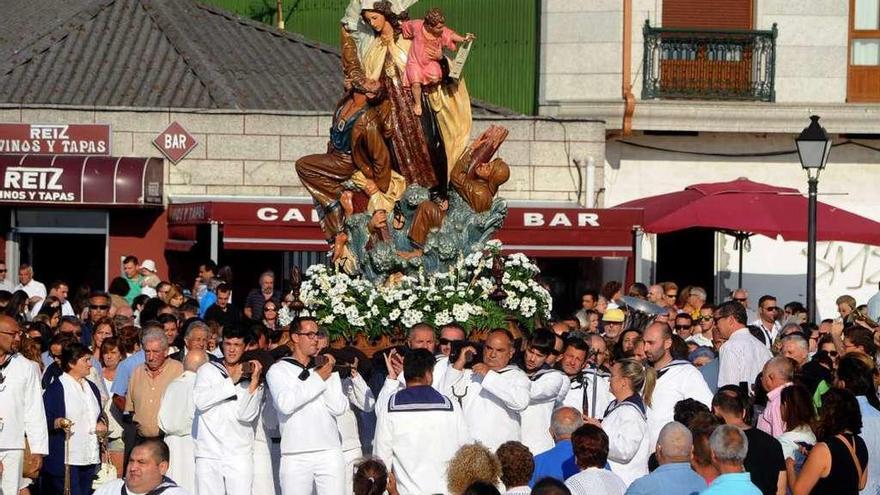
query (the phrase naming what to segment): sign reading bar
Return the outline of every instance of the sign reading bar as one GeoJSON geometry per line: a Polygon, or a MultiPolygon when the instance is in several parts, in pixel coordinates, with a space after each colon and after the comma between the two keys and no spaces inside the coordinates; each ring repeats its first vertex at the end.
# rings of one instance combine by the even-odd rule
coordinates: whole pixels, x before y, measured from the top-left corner
{"type": "Polygon", "coordinates": [[[104,124],[26,124],[0,123],[0,154],[68,155],[88,155],[109,156],[111,152],[111,130],[110,125],[104,124]]]}
{"type": "Polygon", "coordinates": [[[175,165],[194,149],[198,143],[193,136],[186,131],[179,123],[175,121],[153,141],[154,145],[175,165]]]}

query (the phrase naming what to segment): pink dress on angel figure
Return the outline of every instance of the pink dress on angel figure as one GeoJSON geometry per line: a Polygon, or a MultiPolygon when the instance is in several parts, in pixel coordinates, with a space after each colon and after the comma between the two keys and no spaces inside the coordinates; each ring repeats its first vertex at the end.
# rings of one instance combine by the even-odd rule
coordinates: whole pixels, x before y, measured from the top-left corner
{"type": "Polygon", "coordinates": [[[435,37],[426,31],[423,20],[411,20],[402,23],[402,33],[405,38],[413,40],[407,59],[406,72],[407,85],[417,84],[430,85],[439,82],[442,77],[442,70],[439,63],[442,56],[442,48],[453,50],[457,49],[454,38],[458,37],[451,28],[443,27],[441,37],[435,37]]]}

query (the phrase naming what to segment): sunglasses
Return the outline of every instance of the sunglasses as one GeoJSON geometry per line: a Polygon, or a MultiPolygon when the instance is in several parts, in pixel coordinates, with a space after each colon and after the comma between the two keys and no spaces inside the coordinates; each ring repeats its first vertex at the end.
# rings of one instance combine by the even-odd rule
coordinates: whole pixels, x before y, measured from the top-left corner
{"type": "Polygon", "coordinates": [[[776,306],[772,306],[770,307],[762,308],[766,311],[778,312],[780,309],[780,308],[776,306]]]}
{"type": "Polygon", "coordinates": [[[275,312],[277,311],[276,308],[272,307],[268,308],[265,308],[264,311],[267,312],[275,312]]]}
{"type": "Polygon", "coordinates": [[[692,328],[692,325],[676,325],[675,324],[674,329],[679,330],[684,329],[688,329],[692,328]]]}
{"type": "Polygon", "coordinates": [[[705,315],[707,316],[701,316],[698,318],[702,321],[709,321],[713,320],[713,316],[705,315]]]}
{"type": "Polygon", "coordinates": [[[733,298],[733,300],[738,302],[742,303],[747,301],[747,298],[733,298]]]}
{"type": "Polygon", "coordinates": [[[677,294],[666,294],[666,297],[671,298],[676,298],[677,296],[677,294]]]}
{"type": "Polygon", "coordinates": [[[111,305],[90,305],[89,308],[93,310],[109,310],[110,306],[111,305]]]}
{"type": "Polygon", "coordinates": [[[0,273],[7,273],[7,270],[5,269],[0,269],[0,273]]]}

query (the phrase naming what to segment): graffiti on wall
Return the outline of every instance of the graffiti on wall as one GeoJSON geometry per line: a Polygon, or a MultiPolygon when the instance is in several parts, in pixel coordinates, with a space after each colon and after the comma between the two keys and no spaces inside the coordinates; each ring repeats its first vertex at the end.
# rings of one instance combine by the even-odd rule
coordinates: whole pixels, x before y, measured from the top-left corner
{"type": "MultiPolygon", "coordinates": [[[[838,288],[847,290],[876,289],[880,280],[880,247],[836,242],[824,242],[817,245],[816,281],[818,287],[838,288]]],[[[807,251],[805,246],[801,253],[806,259],[807,251]]]]}

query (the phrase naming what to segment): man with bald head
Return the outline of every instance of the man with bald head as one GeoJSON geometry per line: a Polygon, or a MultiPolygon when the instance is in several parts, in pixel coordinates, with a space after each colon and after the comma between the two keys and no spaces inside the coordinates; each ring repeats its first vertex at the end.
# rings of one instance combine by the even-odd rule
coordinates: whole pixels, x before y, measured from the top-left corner
{"type": "Polygon", "coordinates": [[[162,397],[158,418],[160,428],[165,435],[164,439],[171,453],[167,476],[189,491],[195,493],[195,465],[194,448],[191,434],[195,409],[193,401],[193,390],[195,385],[196,371],[209,360],[207,353],[202,349],[193,348],[188,350],[183,360],[184,372],[169,384],[162,397]]]}
{"type": "Polygon", "coordinates": [[[792,359],[784,356],[778,356],[769,360],[764,366],[761,378],[761,383],[767,393],[768,399],[767,406],[758,418],[756,427],[775,438],[785,432],[785,427],[781,411],[781,393],[784,388],[791,385],[797,365],[792,359]]]}
{"type": "Polygon", "coordinates": [[[647,296],[647,300],[652,303],[659,306],[663,307],[667,307],[667,299],[663,288],[660,284],[656,284],[649,287],[647,296]]]}
{"type": "Polygon", "coordinates": [[[793,359],[797,364],[797,368],[800,369],[809,359],[809,342],[800,335],[788,335],[781,340],[781,355],[793,359]]]}
{"type": "Polygon", "coordinates": [[[535,468],[529,486],[534,487],[535,483],[542,478],[549,477],[562,481],[580,471],[575,460],[572,443],[570,439],[573,432],[583,425],[583,416],[578,409],[571,407],[560,407],[554,411],[551,417],[550,433],[554,440],[555,446],[549,450],[534,456],[535,468]]]}
{"type": "Polygon", "coordinates": [[[651,473],[636,480],[630,485],[627,491],[627,495],[692,495],[700,492],[707,487],[705,480],[691,468],[690,461],[693,448],[693,439],[691,431],[683,424],[674,421],[666,424],[661,430],[656,447],[656,456],[660,467],[651,473]]]}
{"type": "Polygon", "coordinates": [[[647,416],[649,441],[655,445],[661,428],[667,423],[673,420],[675,404],[684,399],[691,398],[710,406],[713,395],[699,370],[686,360],[674,360],[671,355],[672,339],[672,332],[667,324],[654,322],[647,327],[643,335],[646,356],[656,372],[657,379],[647,416]]]}
{"type": "Polygon", "coordinates": [[[443,389],[448,397],[458,400],[462,407],[469,430],[473,438],[494,452],[502,443],[509,441],[519,441],[521,437],[521,412],[527,408],[530,402],[530,380],[519,367],[509,364],[515,352],[513,336],[506,329],[495,329],[490,331],[483,347],[483,361],[475,364],[469,369],[464,369],[467,363],[468,355],[477,352],[471,345],[463,348],[457,360],[446,372],[443,389]]]}

